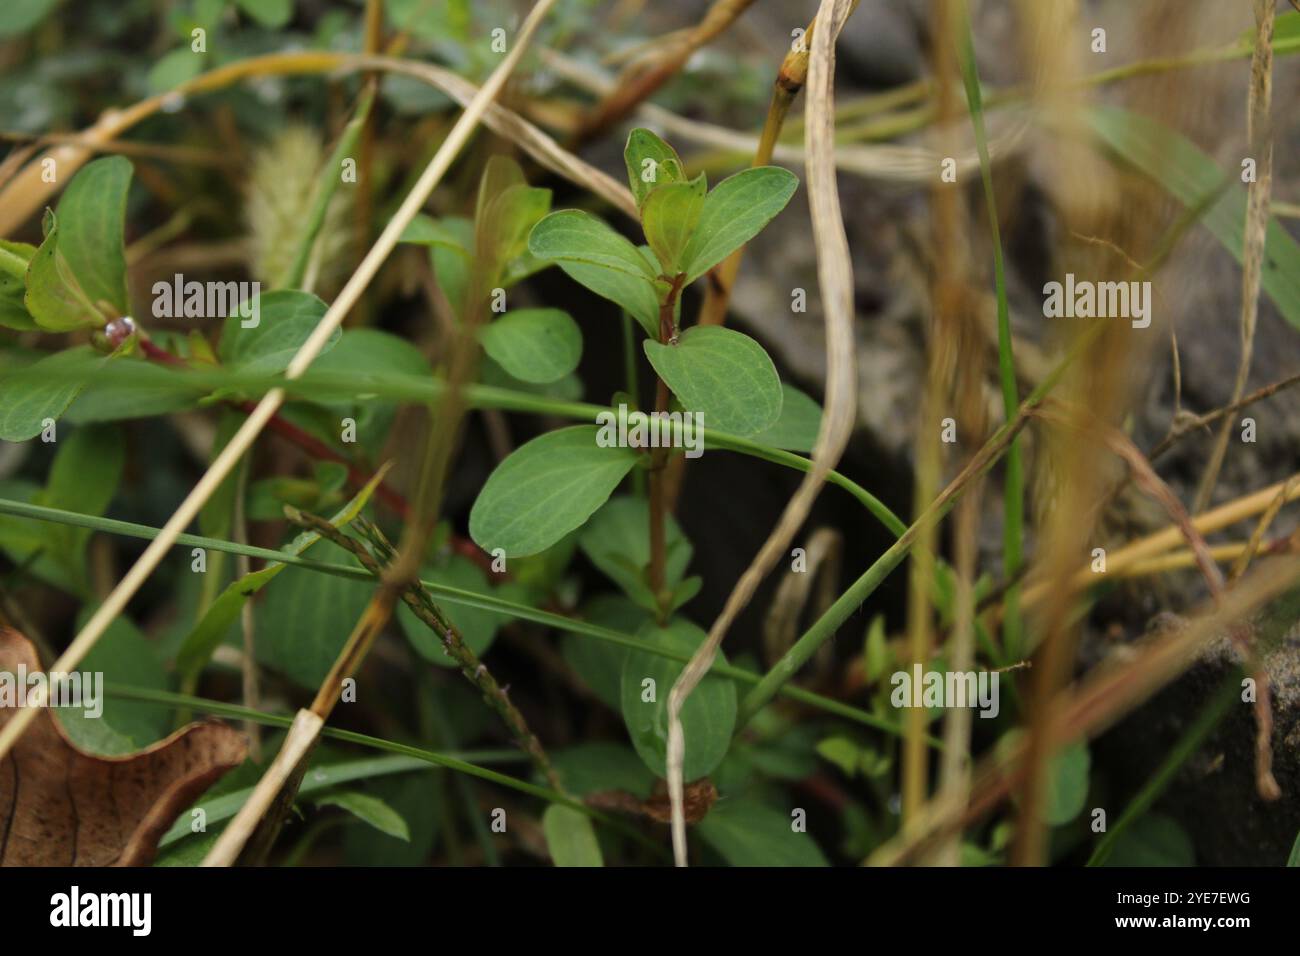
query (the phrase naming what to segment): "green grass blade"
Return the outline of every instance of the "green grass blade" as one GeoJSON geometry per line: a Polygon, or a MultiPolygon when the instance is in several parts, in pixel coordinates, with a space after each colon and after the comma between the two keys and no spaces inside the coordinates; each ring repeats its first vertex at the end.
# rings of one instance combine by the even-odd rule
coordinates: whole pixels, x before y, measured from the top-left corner
{"type": "MultiPolygon", "coordinates": [[[[1187,138],[1155,121],[1116,107],[1098,107],[1086,114],[1093,130],[1119,158],[1151,178],[1189,209],[1222,187],[1226,172],[1187,138]]],[[[1300,329],[1300,247],[1276,218],[1269,219],[1261,285],[1287,322],[1300,329]]],[[[1230,172],[1230,184],[1200,219],[1240,264],[1243,257],[1243,225],[1246,215],[1247,194],[1239,180],[1239,171],[1230,172]]]]}
{"type": "Polygon", "coordinates": [[[1187,730],[1141,790],[1125,808],[1120,817],[1108,829],[1086,864],[1091,867],[1103,865],[1112,853],[1117,839],[1132,823],[1147,811],[1166,788],[1179,768],[1191,757],[1225,714],[1229,706],[1236,701],[1240,688],[1241,674],[1235,669],[1218,693],[1187,730]]]}
{"type": "MultiPolygon", "coordinates": [[[[957,5],[959,57],[979,157],[988,217],[992,234],[997,307],[999,374],[1006,420],[1012,421],[1020,404],[1016,382],[1003,249],[985,124],[983,103],[974,48],[973,35],[966,3],[957,5]]],[[[1004,484],[1003,572],[1006,579],[1014,580],[1022,564],[1024,507],[1023,470],[1020,443],[1016,438],[1006,453],[1004,484]]],[[[1022,645],[1022,624],[1019,606],[1019,584],[1012,584],[1006,591],[1004,603],[1003,634],[1007,657],[1012,660],[1018,656],[1022,645]]]]}

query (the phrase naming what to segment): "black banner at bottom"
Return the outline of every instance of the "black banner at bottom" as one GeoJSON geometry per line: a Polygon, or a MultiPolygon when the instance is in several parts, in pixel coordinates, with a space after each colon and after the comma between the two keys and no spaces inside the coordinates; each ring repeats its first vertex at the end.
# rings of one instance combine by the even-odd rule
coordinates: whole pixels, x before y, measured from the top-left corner
{"type": "Polygon", "coordinates": [[[665,927],[679,909],[692,937],[715,935],[731,943],[750,933],[763,937],[776,926],[815,934],[849,920],[869,936],[875,927],[912,927],[927,943],[978,939],[981,933],[1020,936],[1050,930],[1054,939],[1195,934],[1224,941],[1254,929],[1281,933],[1291,928],[1300,875],[1285,869],[1086,870],[942,869],[873,870],[675,869],[566,870],[542,869],[50,869],[0,870],[0,921],[10,945],[42,936],[96,936],[122,946],[158,939],[170,943],[284,940],[305,943],[369,942],[406,931],[485,932],[495,945],[515,935],[539,941],[563,919],[566,941],[589,934],[593,944],[613,920],[625,930],[636,924],[665,927]]]}

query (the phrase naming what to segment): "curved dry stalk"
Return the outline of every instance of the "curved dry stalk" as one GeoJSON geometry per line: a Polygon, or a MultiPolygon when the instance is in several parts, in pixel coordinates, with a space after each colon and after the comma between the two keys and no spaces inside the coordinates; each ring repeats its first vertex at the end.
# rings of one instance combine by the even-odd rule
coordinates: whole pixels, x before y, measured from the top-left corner
{"type": "Polygon", "coordinates": [[[827,363],[825,412],[809,470],[760,551],[738,581],[709,634],[675,682],[668,699],[667,771],[672,813],[672,835],[676,865],[688,865],[683,804],[683,766],[685,745],[680,713],[686,699],[710,669],[726,632],[802,525],[821,486],[841,456],[851,434],[856,408],[852,262],[844,229],[835,175],[834,148],[834,44],[851,8],[851,0],[822,0],[816,18],[827,27],[817,32],[813,40],[808,84],[807,183],[826,327],[827,363]]]}
{"type": "Polygon", "coordinates": [[[835,600],[843,547],[843,534],[833,527],[822,527],[813,532],[804,547],[806,568],[787,571],[777,588],[764,623],[763,632],[764,653],[769,665],[780,659],[795,642],[799,622],[812,597],[811,614],[819,618],[835,600]]]}
{"type": "MultiPolygon", "coordinates": [[[[1273,170],[1273,144],[1270,118],[1271,108],[1273,60],[1272,41],[1276,7],[1276,0],[1254,0],[1256,31],[1252,60],[1249,96],[1249,143],[1256,160],[1256,179],[1248,186],[1248,204],[1243,245],[1242,299],[1240,325],[1240,342],[1241,352],[1230,404],[1241,399],[1249,377],[1256,329],[1269,216],[1269,207],[1273,170]]],[[[1217,436],[1192,508],[1193,514],[1203,511],[1209,504],[1225,457],[1233,422],[1225,419],[1217,436]]]]}
{"type": "Polygon", "coordinates": [[[642,102],[667,82],[684,66],[694,52],[710,42],[724,31],[753,4],[754,0],[715,0],[703,18],[694,28],[670,34],[665,50],[650,61],[634,63],[620,76],[615,88],[594,108],[580,126],[575,138],[579,144],[606,127],[626,117],[642,102]]]}
{"type": "MultiPolygon", "coordinates": [[[[784,57],[773,84],[772,98],[751,166],[757,167],[766,165],[770,162],[791,106],[807,82],[809,51],[808,43],[815,32],[816,22],[815,16],[809,23],[801,39],[784,57]]],[[[698,320],[700,325],[724,324],[730,297],[744,254],[744,245],[732,252],[714,273],[716,281],[708,285],[698,320]]],[[[856,10],[859,0],[852,0],[849,16],[856,10]]]]}
{"type": "MultiPolygon", "coordinates": [[[[289,364],[284,375],[290,380],[299,378],[318,355],[361,295],[478,125],[491,101],[499,94],[539,24],[556,0],[538,0],[523,24],[511,50],[471,101],[364,259],[289,364]]],[[[95,612],[54,666],[54,670],[71,671],[76,667],[156,567],[165,554],[241,458],[285,400],[285,391],[277,387],[266,394],[162,529],[159,534],[95,612]]],[[[0,757],[6,755],[40,710],[39,706],[22,709],[0,732],[0,757]]]]}

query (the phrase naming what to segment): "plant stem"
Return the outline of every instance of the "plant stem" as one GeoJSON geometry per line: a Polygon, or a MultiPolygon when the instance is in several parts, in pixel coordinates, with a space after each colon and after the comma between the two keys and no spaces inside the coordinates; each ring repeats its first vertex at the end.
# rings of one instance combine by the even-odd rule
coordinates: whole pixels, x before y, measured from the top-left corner
{"type": "MultiPolygon", "coordinates": [[[[666,623],[671,596],[665,592],[667,490],[666,471],[670,449],[665,446],[652,448],[650,454],[649,499],[649,534],[650,550],[649,583],[659,609],[658,618],[661,625],[666,623]]],[[[670,283],[659,307],[659,337],[662,344],[672,346],[677,342],[675,312],[679,294],[685,279],[685,273],[679,273],[670,279],[662,277],[670,283]]],[[[657,419],[667,413],[671,396],[666,382],[657,375],[655,413],[657,419]]]]}

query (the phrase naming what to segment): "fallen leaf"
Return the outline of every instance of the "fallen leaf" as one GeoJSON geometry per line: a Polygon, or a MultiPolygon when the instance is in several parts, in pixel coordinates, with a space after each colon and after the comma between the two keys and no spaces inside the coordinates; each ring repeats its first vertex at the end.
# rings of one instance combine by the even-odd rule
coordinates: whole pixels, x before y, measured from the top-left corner
{"type": "MultiPolygon", "coordinates": [[[[0,764],[0,866],[133,866],[151,863],[161,837],[214,781],[244,760],[247,745],[242,735],[218,721],[193,723],[137,753],[109,757],[86,753],[73,744],[48,709],[39,715],[0,764]]],[[[32,643],[15,631],[0,627],[0,672],[40,671],[40,665],[32,643]]],[[[0,729],[16,711],[0,707],[0,729]]]]}

